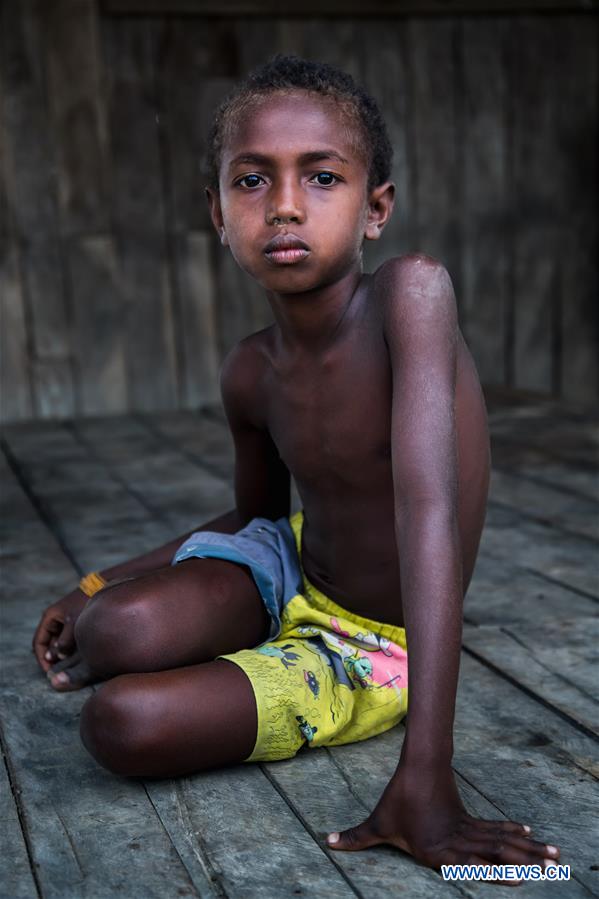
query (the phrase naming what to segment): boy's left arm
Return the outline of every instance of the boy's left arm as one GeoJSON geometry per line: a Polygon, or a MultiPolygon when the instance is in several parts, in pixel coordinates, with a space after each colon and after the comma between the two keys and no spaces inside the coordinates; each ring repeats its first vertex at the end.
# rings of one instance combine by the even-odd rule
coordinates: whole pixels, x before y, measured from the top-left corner
{"type": "Polygon", "coordinates": [[[432,867],[455,863],[542,864],[543,857],[555,860],[560,852],[528,838],[530,828],[511,821],[480,821],[467,813],[460,799],[451,765],[453,750],[453,724],[461,645],[463,595],[460,539],[457,516],[458,476],[455,401],[458,328],[456,304],[450,278],[442,265],[427,256],[407,256],[391,260],[376,273],[385,316],[384,328],[393,372],[392,449],[396,536],[400,561],[402,599],[408,650],[409,715],[399,765],[374,810],[363,824],[342,833],[336,842],[328,841],[334,848],[356,850],[381,843],[391,843],[432,867]]]}

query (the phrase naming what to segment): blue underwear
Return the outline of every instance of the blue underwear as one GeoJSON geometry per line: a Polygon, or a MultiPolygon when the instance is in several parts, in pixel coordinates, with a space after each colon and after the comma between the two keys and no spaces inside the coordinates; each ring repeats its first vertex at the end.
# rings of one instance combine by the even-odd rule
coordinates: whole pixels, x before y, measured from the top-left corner
{"type": "Polygon", "coordinates": [[[172,566],[191,557],[208,558],[217,558],[242,564],[249,568],[271,619],[269,633],[264,642],[275,639],[281,631],[281,611],[292,597],[302,592],[303,577],[294,534],[288,518],[281,518],[275,522],[268,519],[257,517],[235,534],[230,535],[207,531],[194,532],[178,548],[171,562],[172,566]]]}

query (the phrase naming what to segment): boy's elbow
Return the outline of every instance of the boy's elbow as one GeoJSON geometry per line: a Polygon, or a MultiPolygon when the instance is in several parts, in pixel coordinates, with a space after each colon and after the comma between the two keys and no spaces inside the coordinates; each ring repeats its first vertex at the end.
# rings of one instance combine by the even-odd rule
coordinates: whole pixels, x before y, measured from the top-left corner
{"type": "Polygon", "coordinates": [[[455,479],[439,487],[417,490],[412,489],[394,497],[395,518],[397,526],[407,526],[412,527],[425,526],[438,527],[444,529],[456,527],[458,522],[458,509],[457,492],[455,479]]]}

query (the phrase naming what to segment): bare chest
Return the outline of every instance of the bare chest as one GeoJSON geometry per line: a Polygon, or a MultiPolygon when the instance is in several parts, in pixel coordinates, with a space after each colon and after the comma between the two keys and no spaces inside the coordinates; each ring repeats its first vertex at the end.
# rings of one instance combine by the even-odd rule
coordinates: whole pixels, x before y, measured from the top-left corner
{"type": "Polygon", "coordinates": [[[390,465],[391,373],[388,356],[383,340],[377,347],[372,339],[367,346],[349,342],[316,363],[313,359],[300,361],[283,374],[273,375],[269,397],[268,419],[269,429],[281,457],[298,482],[316,485],[321,489],[333,488],[341,482],[355,484],[368,479],[378,465],[390,465]]]}

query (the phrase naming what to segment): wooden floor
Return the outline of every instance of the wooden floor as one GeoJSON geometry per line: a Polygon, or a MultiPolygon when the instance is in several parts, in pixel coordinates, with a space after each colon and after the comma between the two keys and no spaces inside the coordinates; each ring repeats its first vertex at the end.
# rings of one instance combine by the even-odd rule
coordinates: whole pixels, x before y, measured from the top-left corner
{"type": "MultiPolygon", "coordinates": [[[[450,884],[409,857],[387,847],[354,854],[329,852],[324,842],[326,832],[360,822],[373,806],[396,765],[404,726],[354,746],[314,750],[285,762],[241,766],[176,780],[140,782],[116,777],[99,768],[78,742],[78,715],[91,689],[59,696],[51,690],[29,651],[32,633],[43,608],[72,589],[81,574],[106,567],[170,540],[232,506],[231,447],[219,413],[177,413],[14,425],[4,428],[2,510],[2,657],[3,795],[1,896],[6,897],[221,897],[403,897],[504,896],[509,888],[475,883],[450,884]]],[[[486,817],[510,817],[530,824],[541,837],[562,847],[562,862],[572,865],[569,883],[522,885],[519,896],[583,897],[599,894],[599,840],[597,814],[599,706],[597,696],[599,496],[597,422],[580,409],[504,395],[488,398],[493,437],[494,472],[487,521],[476,570],[465,604],[464,642],[455,734],[455,770],[468,807],[486,817]]]]}

